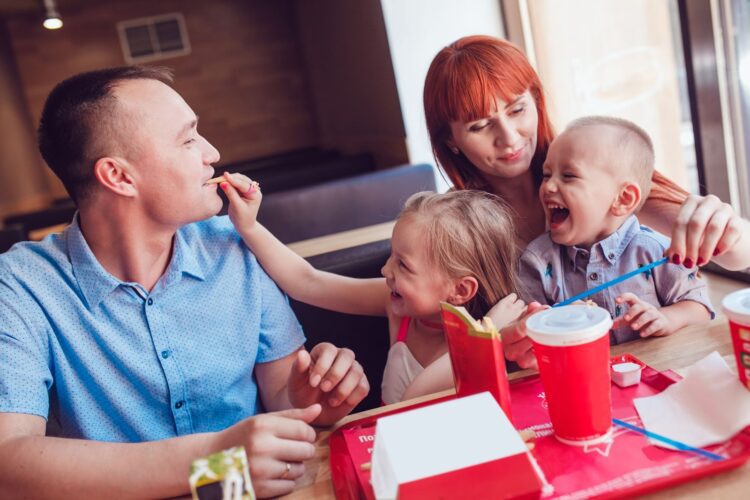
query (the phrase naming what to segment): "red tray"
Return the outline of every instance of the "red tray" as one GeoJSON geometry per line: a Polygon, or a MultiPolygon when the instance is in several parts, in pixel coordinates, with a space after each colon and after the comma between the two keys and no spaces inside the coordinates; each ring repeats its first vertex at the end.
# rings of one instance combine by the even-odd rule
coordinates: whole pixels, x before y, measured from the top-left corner
{"type": "MultiPolygon", "coordinates": [[[[727,458],[722,461],[713,461],[694,454],[668,450],[651,444],[644,436],[615,426],[612,442],[579,448],[562,444],[553,437],[543,390],[538,374],[511,381],[512,411],[515,428],[535,430],[535,448],[532,452],[554,489],[554,494],[547,498],[571,497],[582,498],[613,498],[637,495],[685,482],[740,466],[750,458],[750,427],[726,442],[706,449],[727,458]]],[[[451,399],[455,396],[449,396],[354,421],[336,429],[329,438],[331,475],[335,493],[338,500],[375,499],[369,481],[369,470],[361,469],[361,464],[370,461],[376,421],[380,417],[451,399]]],[[[672,371],[658,372],[633,356],[627,354],[612,358],[612,362],[632,361],[643,366],[641,384],[624,389],[612,384],[613,417],[638,425],[642,425],[632,402],[633,398],[656,395],[681,377],[672,371]]]]}

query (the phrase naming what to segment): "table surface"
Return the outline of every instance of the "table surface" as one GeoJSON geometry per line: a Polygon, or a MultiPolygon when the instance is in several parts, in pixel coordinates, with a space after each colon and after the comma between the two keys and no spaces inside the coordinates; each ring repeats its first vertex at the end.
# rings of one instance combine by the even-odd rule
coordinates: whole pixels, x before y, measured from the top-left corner
{"type": "MultiPolygon", "coordinates": [[[[612,347],[612,355],[631,353],[657,370],[671,369],[678,372],[694,363],[715,350],[723,356],[732,369],[736,370],[727,320],[721,317],[708,325],[699,325],[688,327],[668,337],[648,339],[612,347]]],[[[750,462],[736,469],[653,493],[644,498],[677,498],[702,499],[707,497],[716,498],[736,498],[747,497],[750,490],[750,462]]],[[[317,450],[314,458],[305,463],[305,475],[299,479],[295,491],[283,498],[290,499],[334,499],[329,462],[328,438],[333,428],[319,432],[316,444],[317,450]]],[[[445,395],[452,391],[445,392],[355,414],[344,418],[338,425],[403,406],[445,395]]],[[[511,379],[522,377],[531,373],[529,370],[510,374],[511,379]]]]}

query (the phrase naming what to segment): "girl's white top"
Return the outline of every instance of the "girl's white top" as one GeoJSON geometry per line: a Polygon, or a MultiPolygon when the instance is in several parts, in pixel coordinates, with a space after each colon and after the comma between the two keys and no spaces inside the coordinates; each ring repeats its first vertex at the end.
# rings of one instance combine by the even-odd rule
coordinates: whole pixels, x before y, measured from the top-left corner
{"type": "Polygon", "coordinates": [[[401,401],[406,390],[411,383],[424,369],[411,352],[405,342],[397,341],[390,348],[383,375],[381,390],[381,398],[385,404],[391,404],[401,401]]]}

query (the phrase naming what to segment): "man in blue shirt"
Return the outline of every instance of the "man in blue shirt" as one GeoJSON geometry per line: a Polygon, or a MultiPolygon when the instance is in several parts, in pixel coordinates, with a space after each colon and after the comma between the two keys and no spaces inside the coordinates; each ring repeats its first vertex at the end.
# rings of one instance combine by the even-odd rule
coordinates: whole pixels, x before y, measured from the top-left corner
{"type": "Polygon", "coordinates": [[[115,497],[167,497],[187,493],[190,461],[231,446],[243,445],[248,453],[253,483],[260,497],[290,492],[304,468],[302,462],[313,456],[315,433],[310,424],[331,424],[347,414],[369,392],[369,385],[352,353],[325,343],[305,352],[303,333],[286,300],[241,241],[226,217],[212,218],[222,206],[214,184],[207,184],[220,153],[197,132],[197,115],[169,85],[172,76],[162,69],[131,67],[84,73],[62,82],[49,95],[39,127],[40,151],[78,205],[79,212],[69,228],[38,243],[25,243],[0,256],[0,456],[0,490],[10,496],[115,497]],[[62,438],[44,436],[46,420],[51,413],[59,419],[62,438]],[[254,416],[265,410],[277,412],[254,416]]]}

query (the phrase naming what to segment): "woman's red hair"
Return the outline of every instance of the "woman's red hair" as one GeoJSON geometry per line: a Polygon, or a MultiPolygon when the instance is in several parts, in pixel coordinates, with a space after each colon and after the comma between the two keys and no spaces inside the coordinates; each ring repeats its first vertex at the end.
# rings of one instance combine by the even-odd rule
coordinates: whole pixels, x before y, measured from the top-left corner
{"type": "MultiPolygon", "coordinates": [[[[477,35],[462,38],[442,49],[433,59],[426,76],[423,99],[427,125],[435,158],[457,189],[477,189],[490,190],[477,168],[462,155],[453,154],[446,143],[451,138],[450,123],[454,121],[467,122],[487,117],[493,109],[497,96],[508,103],[528,89],[535,101],[538,115],[537,142],[536,150],[530,166],[537,182],[541,182],[541,168],[554,133],[547,111],[544,94],[540,79],[521,50],[509,42],[495,37],[477,35]]],[[[667,205],[682,204],[688,193],[659,172],[654,171],[652,189],[648,200],[667,205]]]]}
{"type": "Polygon", "coordinates": [[[524,54],[514,45],[504,40],[488,36],[469,36],[460,39],[441,50],[432,61],[426,77],[423,98],[427,125],[435,158],[457,189],[487,189],[488,187],[476,168],[462,155],[453,154],[446,143],[450,136],[450,123],[454,121],[468,122],[488,116],[494,107],[496,98],[509,102],[528,90],[535,100],[538,116],[537,145],[531,168],[537,178],[541,178],[541,167],[554,134],[547,112],[540,79],[524,54]]]}

